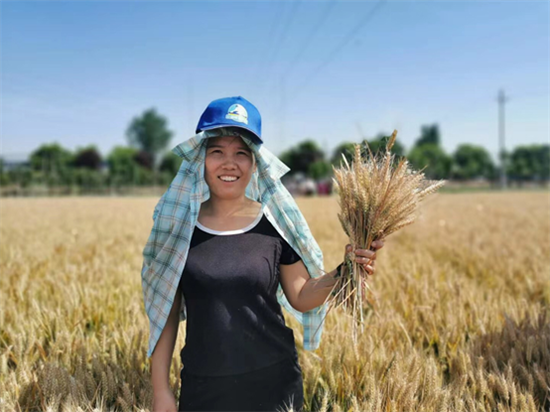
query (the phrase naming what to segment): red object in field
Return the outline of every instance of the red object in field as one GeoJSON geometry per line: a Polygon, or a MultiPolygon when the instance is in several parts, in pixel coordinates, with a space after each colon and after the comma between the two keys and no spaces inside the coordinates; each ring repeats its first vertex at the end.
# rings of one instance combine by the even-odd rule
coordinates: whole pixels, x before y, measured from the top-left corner
{"type": "Polygon", "coordinates": [[[317,187],[317,191],[318,195],[330,195],[331,189],[330,184],[327,180],[318,182],[317,187]]]}

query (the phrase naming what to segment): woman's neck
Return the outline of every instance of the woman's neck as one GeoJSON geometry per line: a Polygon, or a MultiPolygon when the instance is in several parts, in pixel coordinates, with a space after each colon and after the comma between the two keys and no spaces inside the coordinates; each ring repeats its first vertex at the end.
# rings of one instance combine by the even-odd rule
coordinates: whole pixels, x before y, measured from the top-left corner
{"type": "Polygon", "coordinates": [[[242,198],[232,199],[220,199],[211,195],[210,199],[203,203],[201,207],[201,212],[211,217],[218,218],[222,218],[231,217],[239,214],[243,211],[248,209],[254,202],[244,196],[242,198]]]}

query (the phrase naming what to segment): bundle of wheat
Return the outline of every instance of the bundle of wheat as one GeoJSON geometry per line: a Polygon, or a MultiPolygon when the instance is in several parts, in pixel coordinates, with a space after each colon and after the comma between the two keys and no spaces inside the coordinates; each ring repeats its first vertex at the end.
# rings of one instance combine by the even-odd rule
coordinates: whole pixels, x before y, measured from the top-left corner
{"type": "MultiPolygon", "coordinates": [[[[444,185],[446,180],[427,180],[422,172],[424,168],[418,171],[413,170],[405,156],[395,163],[395,154],[390,152],[396,138],[397,130],[396,129],[387,141],[385,151],[373,154],[367,144],[363,153],[359,144],[355,145],[354,157],[351,166],[343,154],[343,163],[341,167],[334,167],[334,176],[333,180],[338,191],[340,210],[338,217],[345,232],[348,236],[353,250],[370,248],[374,241],[385,238],[392,233],[414,222],[420,201],[444,185]]],[[[350,252],[346,257],[337,282],[326,301],[328,310],[343,306],[347,314],[350,312],[353,319],[353,336],[356,341],[358,323],[363,328],[363,303],[373,308],[372,291],[367,282],[367,273],[362,265],[355,262],[354,253],[350,252]]]]}

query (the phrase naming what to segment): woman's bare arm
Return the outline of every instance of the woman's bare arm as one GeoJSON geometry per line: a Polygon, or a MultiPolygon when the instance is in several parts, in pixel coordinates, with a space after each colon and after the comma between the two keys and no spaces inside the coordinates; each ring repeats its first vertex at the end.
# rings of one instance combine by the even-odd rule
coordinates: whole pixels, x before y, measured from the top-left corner
{"type": "Polygon", "coordinates": [[[151,357],[151,379],[154,393],[160,393],[166,389],[170,389],[169,380],[170,367],[178,332],[179,320],[179,311],[181,304],[181,288],[178,287],[173,305],[165,326],[155,348],[151,357]]]}
{"type": "MultiPolygon", "coordinates": [[[[314,309],[323,304],[337,282],[335,277],[337,273],[337,269],[315,278],[310,276],[307,269],[301,259],[293,264],[287,265],[280,264],[280,280],[282,288],[290,304],[297,310],[303,313],[314,309]]],[[[370,275],[374,275],[374,262],[377,254],[373,251],[364,249],[356,249],[354,256],[355,261],[363,265],[365,269],[370,275]]],[[[382,248],[385,243],[381,240],[371,242],[376,250],[382,248]]],[[[346,245],[346,253],[351,252],[351,245],[346,245]]]]}
{"type": "Polygon", "coordinates": [[[297,310],[303,313],[319,306],[323,303],[337,281],[334,277],[336,274],[336,269],[318,278],[311,278],[302,260],[290,265],[280,265],[280,280],[282,288],[290,304],[297,310]]]}

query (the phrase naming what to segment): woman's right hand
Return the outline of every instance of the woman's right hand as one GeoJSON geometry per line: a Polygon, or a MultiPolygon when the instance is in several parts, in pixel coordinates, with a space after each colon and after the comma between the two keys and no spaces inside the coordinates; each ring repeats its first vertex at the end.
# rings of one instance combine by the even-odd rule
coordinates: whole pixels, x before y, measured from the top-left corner
{"type": "Polygon", "coordinates": [[[175,397],[173,393],[170,388],[164,390],[159,392],[154,392],[152,410],[152,412],[178,412],[175,397]]]}

